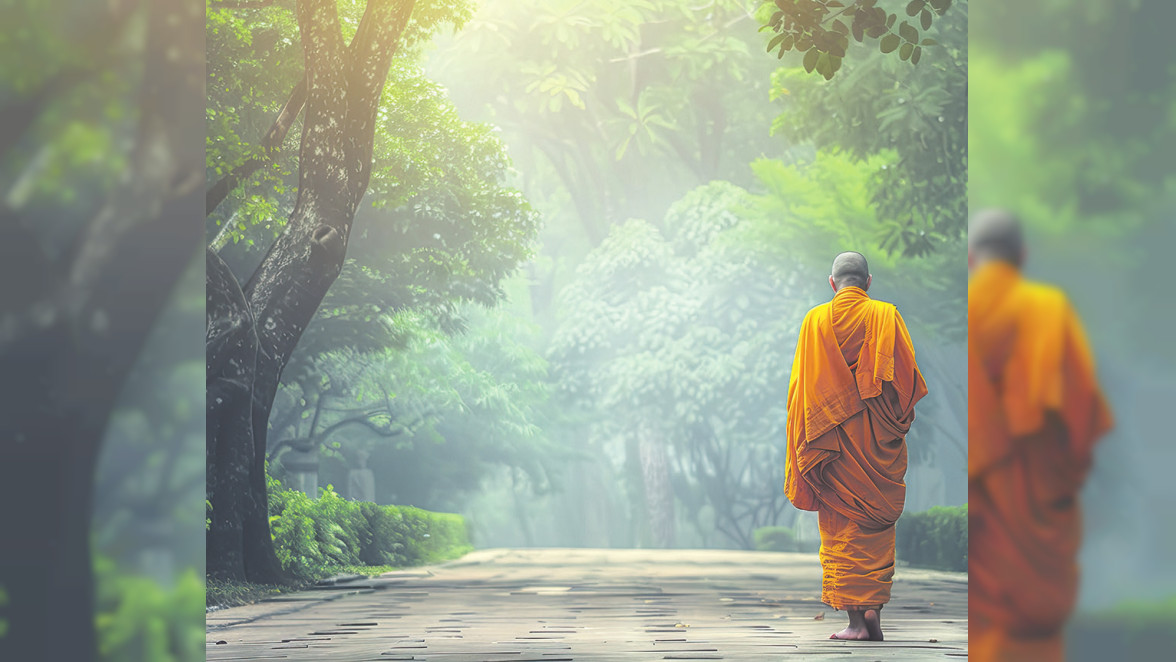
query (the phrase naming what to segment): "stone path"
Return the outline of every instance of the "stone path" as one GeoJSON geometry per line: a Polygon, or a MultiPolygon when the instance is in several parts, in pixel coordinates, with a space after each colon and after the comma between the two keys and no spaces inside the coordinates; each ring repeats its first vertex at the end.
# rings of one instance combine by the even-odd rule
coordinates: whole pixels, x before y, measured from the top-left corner
{"type": "Polygon", "coordinates": [[[820,567],[816,555],[711,550],[522,549],[477,551],[452,563],[387,574],[379,578],[281,596],[258,604],[212,612],[207,617],[207,660],[325,660],[340,661],[523,662],[675,660],[770,660],[784,655],[807,659],[922,660],[967,658],[967,575],[899,567],[892,602],[882,612],[886,642],[840,642],[826,637],[845,626],[846,616],[819,603],[820,567]]]}

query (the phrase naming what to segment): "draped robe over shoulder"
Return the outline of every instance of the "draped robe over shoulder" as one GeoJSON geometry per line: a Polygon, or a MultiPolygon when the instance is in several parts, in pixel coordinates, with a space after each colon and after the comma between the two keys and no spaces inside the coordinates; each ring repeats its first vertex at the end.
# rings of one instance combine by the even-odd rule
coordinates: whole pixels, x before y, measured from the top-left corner
{"type": "Polygon", "coordinates": [[[976,660],[1063,660],[1061,630],[1076,600],[1078,571],[1076,559],[1081,533],[1081,515],[1077,498],[1091,462],[1094,443],[1111,427],[1111,416],[1097,385],[1093,359],[1078,318],[1060,289],[1025,281],[1013,266],[998,262],[984,265],[974,273],[969,286],[969,575],[970,653],[976,660]]]}
{"type": "Polygon", "coordinates": [[[926,384],[915,362],[913,345],[901,316],[892,304],[871,300],[860,287],[841,287],[831,302],[812,308],[803,322],[790,378],[787,423],[786,495],[797,508],[818,511],[822,538],[821,559],[824,571],[823,601],[837,609],[873,607],[888,602],[894,567],[894,525],[904,508],[907,459],[905,436],[914,418],[914,405],[927,394],[926,384]]]}

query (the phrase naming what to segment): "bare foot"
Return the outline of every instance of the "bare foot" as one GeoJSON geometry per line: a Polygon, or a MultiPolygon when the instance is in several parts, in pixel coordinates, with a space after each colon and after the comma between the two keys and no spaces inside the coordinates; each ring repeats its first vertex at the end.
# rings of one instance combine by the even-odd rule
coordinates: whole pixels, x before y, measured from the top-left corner
{"type": "Polygon", "coordinates": [[[830,636],[830,639],[841,640],[859,640],[861,641],[870,640],[871,636],[867,629],[863,628],[856,628],[850,626],[830,636]]]}
{"type": "Polygon", "coordinates": [[[884,639],[880,624],[880,615],[878,610],[870,609],[864,612],[863,616],[868,634],[868,639],[872,641],[883,641],[884,639]]]}
{"type": "Polygon", "coordinates": [[[831,635],[830,639],[845,640],[869,640],[871,636],[867,622],[864,616],[865,612],[859,609],[853,609],[847,611],[849,618],[849,626],[840,632],[831,635]]]}

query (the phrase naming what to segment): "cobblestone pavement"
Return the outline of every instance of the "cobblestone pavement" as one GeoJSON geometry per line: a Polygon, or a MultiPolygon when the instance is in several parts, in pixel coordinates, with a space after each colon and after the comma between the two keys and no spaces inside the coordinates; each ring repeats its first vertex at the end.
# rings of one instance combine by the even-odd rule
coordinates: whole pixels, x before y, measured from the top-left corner
{"type": "Polygon", "coordinates": [[[785,655],[813,659],[918,660],[967,658],[967,575],[899,567],[891,601],[881,613],[886,642],[842,642],[827,639],[847,622],[845,615],[820,604],[820,568],[816,555],[708,550],[500,549],[478,551],[451,563],[386,574],[378,578],[284,595],[258,604],[211,612],[207,619],[207,660],[283,660],[483,662],[686,660],[771,660],[785,655]]]}

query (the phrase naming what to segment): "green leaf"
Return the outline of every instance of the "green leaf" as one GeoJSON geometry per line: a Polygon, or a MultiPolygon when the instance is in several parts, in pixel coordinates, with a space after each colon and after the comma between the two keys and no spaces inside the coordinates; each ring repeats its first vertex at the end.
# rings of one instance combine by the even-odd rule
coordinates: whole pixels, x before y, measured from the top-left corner
{"type": "Polygon", "coordinates": [[[921,57],[922,47],[920,46],[915,46],[911,56],[911,63],[917,65],[921,57]]]}
{"type": "MultiPolygon", "coordinates": [[[[786,34],[778,34],[770,40],[767,46],[766,51],[771,53],[788,35],[786,34]]],[[[782,51],[785,49],[781,49],[782,51]]]]}
{"type": "Polygon", "coordinates": [[[823,53],[818,56],[814,69],[828,80],[832,78],[832,71],[830,65],[828,54],[823,53]]]}
{"type": "Polygon", "coordinates": [[[900,59],[907,60],[911,57],[914,47],[913,43],[906,43],[902,45],[899,51],[900,59]]]}
{"type": "Polygon", "coordinates": [[[893,52],[899,45],[901,40],[898,35],[892,34],[888,34],[880,40],[880,51],[885,54],[893,52]]]}
{"type": "Polygon", "coordinates": [[[820,54],[815,47],[809,49],[804,55],[803,65],[807,73],[811,73],[815,67],[820,54]]]}
{"type": "Polygon", "coordinates": [[[914,43],[918,41],[919,34],[916,28],[915,28],[905,21],[903,21],[899,27],[899,35],[908,42],[914,43]]]}
{"type": "Polygon", "coordinates": [[[932,22],[932,14],[929,10],[924,10],[921,14],[921,24],[924,30],[930,29],[932,22]]]}
{"type": "Polygon", "coordinates": [[[906,7],[906,12],[908,16],[914,16],[924,9],[927,0],[911,0],[906,7]]]}

